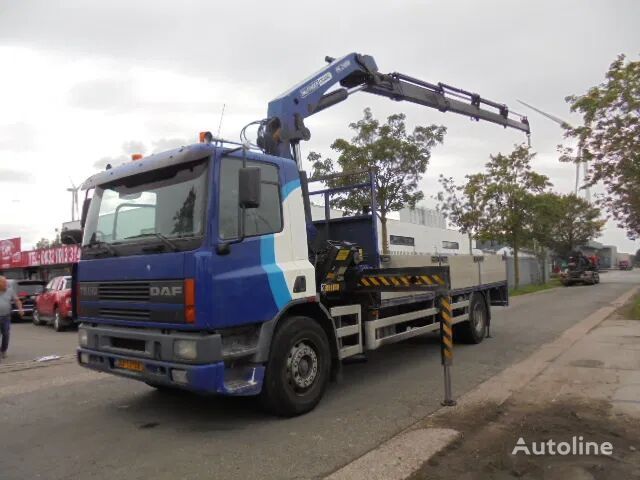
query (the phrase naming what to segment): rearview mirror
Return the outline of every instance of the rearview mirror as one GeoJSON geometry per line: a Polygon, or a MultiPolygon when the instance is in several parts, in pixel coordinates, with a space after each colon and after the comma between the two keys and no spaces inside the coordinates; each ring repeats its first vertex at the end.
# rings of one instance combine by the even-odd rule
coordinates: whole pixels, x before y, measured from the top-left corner
{"type": "Polygon", "coordinates": [[[256,208],[260,206],[261,186],[261,169],[258,167],[244,167],[239,170],[239,206],[244,209],[251,208],[256,208]]]}
{"type": "Polygon", "coordinates": [[[66,245],[75,244],[80,244],[82,240],[82,230],[78,229],[69,229],[62,232],[61,237],[61,242],[66,245]]]}
{"type": "Polygon", "coordinates": [[[91,202],[91,198],[85,198],[82,206],[81,219],[81,228],[84,228],[89,207],[91,202]]]}

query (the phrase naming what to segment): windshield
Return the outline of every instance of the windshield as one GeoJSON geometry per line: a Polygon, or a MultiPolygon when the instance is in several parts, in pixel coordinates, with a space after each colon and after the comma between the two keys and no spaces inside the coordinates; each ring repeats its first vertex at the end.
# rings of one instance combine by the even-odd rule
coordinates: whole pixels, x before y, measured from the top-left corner
{"type": "Polygon", "coordinates": [[[28,295],[41,294],[44,289],[44,285],[40,284],[35,284],[31,283],[25,284],[20,282],[14,287],[18,295],[28,295]]]}
{"type": "Polygon", "coordinates": [[[145,242],[163,243],[169,238],[171,246],[177,240],[204,236],[204,215],[206,206],[207,160],[201,160],[196,162],[170,167],[125,178],[108,185],[96,188],[88,212],[83,240],[83,246],[115,245],[145,242]]]}

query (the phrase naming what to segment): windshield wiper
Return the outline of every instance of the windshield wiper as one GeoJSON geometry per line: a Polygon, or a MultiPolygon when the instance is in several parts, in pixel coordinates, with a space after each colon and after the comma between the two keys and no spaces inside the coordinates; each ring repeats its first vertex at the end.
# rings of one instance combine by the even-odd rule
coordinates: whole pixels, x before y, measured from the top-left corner
{"type": "Polygon", "coordinates": [[[95,246],[104,247],[108,252],[112,254],[112,256],[118,256],[117,251],[107,242],[106,242],[99,240],[93,240],[89,242],[88,246],[91,247],[95,246]]]}
{"type": "Polygon", "coordinates": [[[177,245],[170,240],[165,236],[159,233],[155,232],[140,234],[138,235],[126,237],[125,240],[130,239],[141,238],[151,236],[155,236],[158,238],[175,252],[179,252],[180,250],[177,245]]]}

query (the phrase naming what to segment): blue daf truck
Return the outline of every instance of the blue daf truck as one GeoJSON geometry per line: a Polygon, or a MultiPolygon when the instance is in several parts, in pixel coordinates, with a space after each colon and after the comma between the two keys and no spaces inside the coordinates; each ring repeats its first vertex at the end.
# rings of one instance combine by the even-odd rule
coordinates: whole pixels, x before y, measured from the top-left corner
{"type": "Polygon", "coordinates": [[[309,179],[301,169],[300,142],[311,137],[303,119],[362,91],[452,112],[529,132],[527,118],[513,116],[507,107],[455,87],[424,82],[399,73],[381,74],[371,56],[353,53],[338,59],[326,58],[327,66],[269,103],[267,118],[253,123],[257,129],[257,144],[237,143],[222,141],[204,131],[196,144],[153,155],[97,173],[82,184],[87,193],[82,211],[82,255],[74,273],[74,311],[80,324],[77,357],[80,366],[148,383],[157,389],[182,389],[204,394],[259,396],[265,408],[278,415],[293,416],[312,410],[320,400],[330,379],[338,377],[344,359],[439,328],[440,298],[452,302],[456,339],[477,343],[488,333],[491,305],[505,305],[508,300],[502,259],[431,254],[397,257],[381,254],[376,213],[375,171],[354,172],[344,188],[323,188],[327,178],[309,179]],[[366,191],[370,202],[358,215],[330,218],[329,207],[332,197],[353,188],[366,191]],[[315,195],[327,205],[325,218],[312,220],[309,199],[315,195]]]}

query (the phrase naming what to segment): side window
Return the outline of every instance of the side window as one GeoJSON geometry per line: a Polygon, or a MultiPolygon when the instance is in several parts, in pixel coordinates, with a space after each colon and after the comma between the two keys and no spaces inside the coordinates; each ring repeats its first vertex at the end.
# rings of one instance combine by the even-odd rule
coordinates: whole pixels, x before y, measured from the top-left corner
{"type": "MultiPolygon", "coordinates": [[[[279,232],[282,228],[281,206],[277,168],[273,165],[259,162],[247,162],[247,166],[258,166],[261,170],[261,194],[260,207],[245,210],[245,236],[247,237],[279,232]]],[[[224,158],[221,165],[220,178],[219,225],[219,236],[223,239],[232,239],[237,237],[238,231],[238,173],[242,165],[241,159],[224,158]]]]}
{"type": "Polygon", "coordinates": [[[46,290],[51,290],[53,289],[54,281],[55,283],[55,279],[54,277],[46,286],[46,290]]]}

